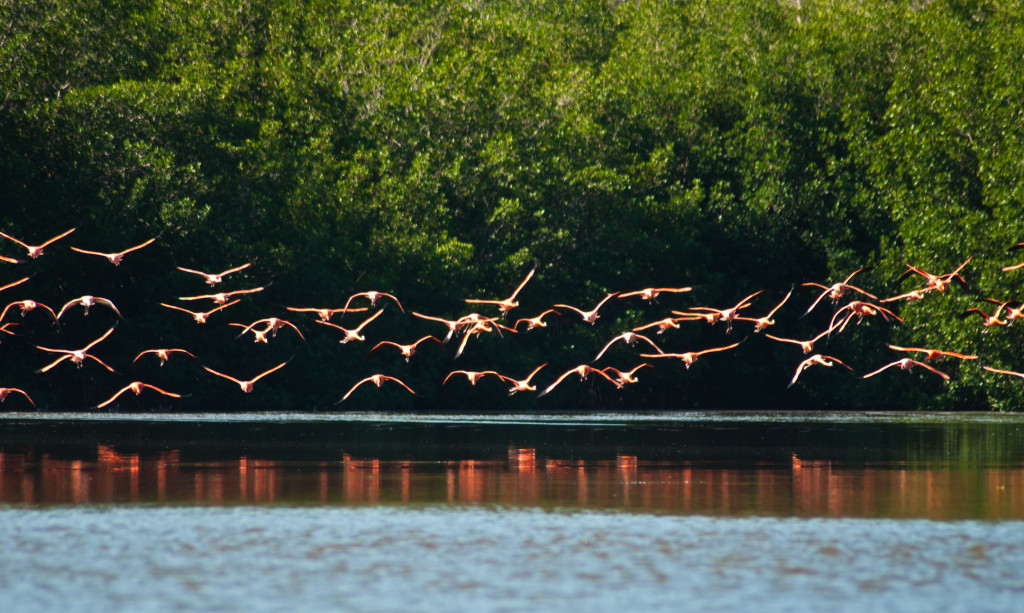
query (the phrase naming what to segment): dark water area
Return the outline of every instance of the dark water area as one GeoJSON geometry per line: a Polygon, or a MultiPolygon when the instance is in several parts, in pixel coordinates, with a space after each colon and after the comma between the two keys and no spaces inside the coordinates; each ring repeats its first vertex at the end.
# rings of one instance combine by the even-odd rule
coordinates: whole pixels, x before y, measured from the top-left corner
{"type": "Polygon", "coordinates": [[[347,414],[152,415],[0,414],[0,611],[473,611],[617,611],[944,612],[1015,612],[1024,595],[1024,419],[1016,415],[739,413],[480,415],[429,416],[355,413],[347,414]]]}
{"type": "Polygon", "coordinates": [[[1012,416],[771,414],[666,414],[639,416],[590,415],[413,417],[364,414],[327,416],[278,414],[222,417],[152,416],[119,418],[10,416],[0,421],[0,504],[144,503],[389,505],[468,504],[722,515],[1024,519],[1024,420],[1012,416]]]}

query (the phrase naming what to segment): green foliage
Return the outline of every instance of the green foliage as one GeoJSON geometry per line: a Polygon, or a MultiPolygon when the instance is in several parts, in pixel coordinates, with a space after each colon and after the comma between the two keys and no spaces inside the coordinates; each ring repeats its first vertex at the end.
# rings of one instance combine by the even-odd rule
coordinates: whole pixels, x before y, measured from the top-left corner
{"type": "MultiPolygon", "coordinates": [[[[906,322],[894,327],[870,320],[827,347],[865,372],[894,358],[886,342],[976,352],[991,366],[1019,370],[1020,325],[983,331],[976,317],[959,318],[969,307],[996,308],[981,299],[1020,300],[1020,273],[998,270],[1016,261],[1005,250],[1024,239],[1021,191],[1024,19],[1019,2],[610,2],[286,2],[50,0],[0,5],[0,230],[16,236],[45,237],[76,225],[75,246],[110,251],[159,235],[158,246],[112,276],[95,262],[65,253],[24,265],[40,298],[59,304],[81,293],[109,293],[135,314],[118,327],[123,357],[149,343],[186,344],[210,363],[255,372],[291,356],[295,363],[253,403],[294,408],[330,405],[345,382],[383,367],[405,372],[424,390],[414,406],[433,409],[479,398],[435,386],[454,365],[523,372],[549,360],[548,373],[577,365],[617,333],[692,305],[729,306],[741,297],[765,289],[750,310],[765,312],[793,286],[793,296],[778,318],[787,335],[807,339],[829,323],[831,312],[798,317],[816,296],[803,282],[833,283],[864,267],[856,281],[882,298],[917,287],[919,277],[896,282],[908,264],[941,274],[974,257],[963,273],[969,285],[897,307],[906,322]],[[522,296],[521,317],[533,316],[557,302],[589,308],[608,292],[693,284],[692,296],[665,298],[658,306],[620,301],[593,327],[566,319],[528,335],[471,343],[460,363],[437,351],[419,363],[366,361],[365,351],[322,339],[239,352],[235,329],[198,330],[157,303],[203,291],[173,266],[217,271],[244,261],[256,262],[232,281],[268,289],[233,317],[260,317],[281,306],[338,306],[353,293],[370,289],[392,292],[419,311],[450,318],[467,312],[465,297],[504,297],[533,266],[538,272],[522,296]]],[[[840,381],[812,376],[788,392],[784,388],[797,361],[789,348],[755,335],[743,344],[743,358],[722,357],[717,368],[699,364],[684,377],[651,373],[648,385],[579,400],[599,406],[1020,408],[1024,387],[965,362],[946,386],[923,377],[840,381]]],[[[200,368],[163,375],[183,387],[207,389],[187,402],[203,409],[234,402],[234,390],[209,383],[200,368]]],[[[734,341],[716,328],[690,326],[666,343],[688,350],[734,341]]],[[[422,335],[421,323],[388,308],[386,326],[397,336],[422,335]]],[[[52,404],[75,406],[90,374],[52,392],[52,404]]],[[[32,371],[0,348],[0,361],[16,380],[32,371]]],[[[382,392],[385,404],[408,406],[403,394],[382,392]]],[[[0,284],[20,278],[12,267],[0,284]]]]}

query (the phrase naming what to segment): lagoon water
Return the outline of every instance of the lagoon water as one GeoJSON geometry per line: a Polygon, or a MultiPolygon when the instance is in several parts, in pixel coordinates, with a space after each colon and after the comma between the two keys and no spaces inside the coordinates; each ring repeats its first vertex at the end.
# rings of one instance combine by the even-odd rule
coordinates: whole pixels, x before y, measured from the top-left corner
{"type": "Polygon", "coordinates": [[[666,611],[1016,611],[1024,593],[1024,419],[1002,415],[662,414],[657,415],[435,416],[342,415],[98,416],[0,414],[0,610],[5,611],[243,611],[509,611],[513,610],[666,611]]]}

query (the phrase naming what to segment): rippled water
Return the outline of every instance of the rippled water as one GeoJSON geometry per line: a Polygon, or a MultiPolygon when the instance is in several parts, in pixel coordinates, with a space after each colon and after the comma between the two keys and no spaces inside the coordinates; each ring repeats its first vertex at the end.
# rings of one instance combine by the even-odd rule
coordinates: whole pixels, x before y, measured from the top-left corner
{"type": "Polygon", "coordinates": [[[563,611],[571,607],[589,611],[1015,611],[1024,595],[1024,419],[1015,416],[774,414],[696,415],[396,416],[355,414],[344,416],[254,415],[209,417],[0,415],[0,611],[320,611],[563,611]]]}

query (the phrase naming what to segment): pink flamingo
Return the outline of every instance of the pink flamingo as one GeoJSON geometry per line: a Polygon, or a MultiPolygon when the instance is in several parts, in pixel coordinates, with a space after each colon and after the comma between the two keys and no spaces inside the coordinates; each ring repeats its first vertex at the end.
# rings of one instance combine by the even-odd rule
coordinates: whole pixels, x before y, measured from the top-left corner
{"type": "Polygon", "coordinates": [[[108,399],[96,406],[97,409],[102,408],[112,403],[122,394],[128,391],[133,391],[138,397],[144,389],[148,388],[170,397],[177,398],[182,398],[181,394],[178,394],[167,391],[153,385],[138,381],[134,381],[129,384],[118,391],[108,399]]]}
{"type": "Polygon", "coordinates": [[[72,250],[80,253],[99,256],[106,259],[115,266],[119,266],[123,258],[126,254],[143,248],[154,242],[156,238],[150,238],[145,242],[116,253],[106,253],[87,250],[78,248],[74,246],[70,247],[72,250]]]}
{"type": "Polygon", "coordinates": [[[803,341],[774,336],[770,334],[765,334],[766,337],[776,341],[796,344],[800,346],[804,354],[810,353],[813,349],[814,344],[822,338],[830,335],[831,332],[834,328],[834,326],[828,328],[811,339],[803,341]]]}
{"type": "Polygon", "coordinates": [[[628,371],[622,371],[611,366],[601,369],[607,374],[613,375],[616,382],[623,386],[630,384],[638,383],[638,379],[635,374],[640,369],[646,367],[653,367],[647,363],[642,363],[628,371]]]}
{"type": "Polygon", "coordinates": [[[335,404],[339,404],[345,400],[361,385],[368,382],[373,382],[379,389],[384,381],[392,381],[400,385],[415,396],[415,392],[409,386],[397,378],[381,374],[375,374],[361,380],[351,387],[349,391],[335,404]]]}
{"type": "Polygon", "coordinates": [[[756,318],[745,317],[736,315],[735,319],[738,320],[754,322],[754,332],[760,332],[766,328],[775,324],[775,321],[771,319],[778,310],[787,302],[791,295],[793,290],[791,289],[783,299],[766,315],[762,317],[756,318]]]}
{"type": "Polygon", "coordinates": [[[542,369],[549,363],[544,363],[537,367],[527,375],[524,379],[518,380],[499,374],[502,380],[508,382],[513,386],[508,391],[509,396],[522,391],[536,391],[536,386],[530,384],[531,379],[542,369]]]}
{"type": "Polygon", "coordinates": [[[520,324],[524,322],[528,325],[526,329],[528,331],[538,327],[547,327],[547,323],[543,321],[544,316],[552,313],[559,315],[558,311],[554,309],[547,309],[535,317],[529,318],[522,318],[516,321],[513,327],[514,329],[518,330],[520,324]]]}
{"type": "Polygon", "coordinates": [[[582,310],[572,306],[563,304],[555,304],[554,307],[572,310],[581,315],[583,321],[592,325],[595,323],[597,318],[599,318],[598,311],[609,299],[619,295],[619,292],[614,292],[607,295],[590,311],[582,311],[582,310]]]}
{"type": "Polygon", "coordinates": [[[265,290],[265,286],[254,288],[244,289],[227,292],[222,292],[213,294],[184,297],[177,298],[183,301],[190,301],[210,299],[217,304],[225,304],[234,296],[255,293],[265,290]]]}
{"type": "Polygon", "coordinates": [[[914,360],[910,358],[904,358],[888,364],[887,364],[876,370],[863,376],[863,378],[868,378],[877,374],[891,367],[898,367],[902,370],[910,370],[916,366],[920,366],[938,375],[947,380],[951,378],[948,375],[925,363],[914,360]]]}
{"type": "Polygon", "coordinates": [[[924,277],[927,281],[926,288],[934,289],[940,292],[944,292],[949,286],[953,280],[956,280],[962,285],[966,286],[966,281],[958,274],[974,256],[970,256],[960,265],[953,272],[941,275],[936,275],[925,271],[919,268],[907,264],[908,268],[899,278],[898,281],[902,281],[909,276],[915,273],[924,277]]]}
{"type": "Polygon", "coordinates": [[[23,390],[18,388],[10,387],[0,387],[0,402],[5,402],[9,394],[14,393],[18,393],[22,395],[35,407],[35,404],[31,397],[23,390]]]}
{"type": "Polygon", "coordinates": [[[197,357],[185,349],[173,348],[159,348],[155,349],[145,350],[141,352],[134,358],[133,363],[138,361],[138,359],[144,355],[153,354],[157,356],[159,360],[159,364],[162,368],[169,358],[170,354],[175,353],[183,353],[195,359],[197,357]]]}
{"type": "Polygon", "coordinates": [[[84,308],[84,315],[88,315],[90,307],[98,304],[110,308],[118,317],[123,319],[123,317],[113,302],[108,299],[89,295],[84,295],[68,302],[61,308],[56,317],[59,320],[67,310],[77,305],[82,305],[84,308]]]}
{"type": "Polygon", "coordinates": [[[377,311],[372,315],[363,321],[360,325],[353,329],[348,329],[333,323],[317,320],[317,323],[335,328],[339,330],[344,334],[343,338],[338,341],[343,344],[353,341],[365,341],[365,337],[361,333],[362,329],[383,313],[383,309],[377,311]]]}
{"type": "Polygon", "coordinates": [[[208,273],[182,267],[176,267],[177,269],[185,272],[202,276],[208,285],[213,286],[223,281],[223,278],[228,275],[245,269],[252,265],[252,262],[250,262],[239,266],[234,267],[219,273],[208,273]]]}
{"type": "Polygon", "coordinates": [[[466,376],[471,385],[473,386],[485,376],[492,375],[502,380],[502,376],[494,370],[480,371],[454,370],[447,375],[442,383],[442,385],[446,384],[451,377],[458,374],[466,376]]]}
{"type": "Polygon", "coordinates": [[[898,351],[924,353],[924,360],[931,361],[943,356],[954,357],[959,359],[970,360],[978,359],[978,355],[970,355],[949,351],[928,348],[902,347],[889,344],[888,347],[893,350],[898,351]]]}
{"type": "Polygon", "coordinates": [[[760,290],[749,295],[733,306],[725,309],[716,309],[708,307],[693,307],[691,311],[702,311],[717,314],[716,321],[725,321],[727,324],[726,334],[731,333],[733,320],[737,317],[739,310],[749,307],[753,303],[747,302],[765,290],[760,290]]]}
{"type": "Polygon", "coordinates": [[[817,365],[828,367],[838,364],[852,371],[853,369],[838,359],[831,356],[820,354],[816,354],[804,360],[799,364],[793,377],[789,384],[787,385],[787,389],[795,384],[798,378],[803,371],[810,366],[817,365]]]}
{"type": "Polygon", "coordinates": [[[287,361],[281,363],[274,367],[261,373],[252,379],[246,381],[240,380],[227,374],[221,373],[208,367],[202,366],[205,370],[213,374],[232,381],[239,385],[243,393],[251,393],[255,382],[267,375],[272,373],[284,367],[288,363],[287,361]]]}
{"type": "Polygon", "coordinates": [[[340,313],[345,314],[345,313],[362,312],[369,310],[369,307],[352,308],[348,309],[342,308],[317,308],[295,307],[284,307],[288,310],[294,312],[310,312],[315,314],[319,317],[321,321],[328,322],[333,315],[340,313]]]}
{"type": "Polygon", "coordinates": [[[639,340],[644,341],[659,353],[664,353],[652,340],[645,336],[638,334],[634,331],[626,331],[610,340],[599,352],[595,358],[591,362],[597,362],[613,344],[619,341],[623,341],[630,345],[634,345],[639,340]]]}
{"type": "Polygon", "coordinates": [[[204,312],[196,312],[177,306],[164,303],[158,303],[164,307],[181,311],[190,314],[197,324],[205,324],[210,316],[214,313],[238,303],[241,299],[237,299],[230,302],[226,303],[204,312]]]}
{"type": "Polygon", "coordinates": [[[848,276],[843,282],[835,283],[829,286],[812,282],[800,284],[803,286],[809,286],[823,289],[823,291],[805,312],[804,316],[810,313],[825,296],[829,296],[834,305],[844,294],[848,290],[852,290],[860,293],[876,301],[877,297],[864,290],[849,283],[854,276],[863,270],[863,268],[859,268],[848,276]]]}
{"type": "Polygon", "coordinates": [[[0,314],[0,321],[2,321],[10,308],[17,307],[21,309],[21,316],[24,317],[27,313],[39,308],[51,314],[55,322],[57,322],[57,314],[49,306],[30,299],[16,301],[8,304],[0,314]]]}
{"type": "Polygon", "coordinates": [[[442,341],[431,335],[427,335],[410,344],[401,344],[390,341],[381,341],[370,350],[370,355],[385,346],[392,346],[398,349],[401,354],[405,357],[405,361],[408,362],[420,344],[429,341],[431,341],[439,345],[443,345],[442,341]]]}
{"type": "Polygon", "coordinates": [[[529,272],[525,278],[508,298],[500,300],[466,299],[464,302],[478,304],[494,304],[498,306],[501,312],[501,317],[513,308],[517,307],[520,304],[514,300],[518,294],[535,273],[535,268],[529,272]]]}
{"type": "Polygon", "coordinates": [[[742,341],[725,346],[707,349],[702,351],[678,353],[646,354],[639,354],[643,358],[672,358],[682,360],[687,369],[701,356],[708,353],[717,352],[733,349],[742,343],[742,341]]]}
{"type": "Polygon", "coordinates": [[[591,367],[585,364],[582,364],[567,371],[541,392],[537,395],[540,397],[549,393],[558,385],[568,377],[572,375],[577,375],[581,381],[586,380],[589,374],[596,374],[606,379],[620,389],[624,386],[602,370],[591,367]]]}
{"type": "Polygon", "coordinates": [[[305,339],[298,327],[286,320],[275,317],[270,317],[257,320],[246,326],[243,325],[243,330],[236,338],[240,337],[249,331],[253,331],[256,338],[254,342],[259,342],[268,343],[267,334],[269,333],[271,337],[275,337],[278,330],[284,327],[288,327],[294,330],[301,339],[305,339]],[[255,327],[266,323],[266,328],[262,330],[256,330],[255,327]]]}
{"type": "Polygon", "coordinates": [[[647,288],[620,294],[618,297],[622,299],[635,296],[638,296],[649,303],[655,302],[658,295],[662,293],[680,293],[692,291],[692,287],[663,288],[647,288]]]}
{"type": "Polygon", "coordinates": [[[367,297],[370,301],[370,307],[374,306],[377,300],[382,297],[390,298],[399,308],[401,312],[405,312],[401,304],[396,297],[390,294],[376,291],[368,291],[366,292],[356,293],[349,297],[344,307],[346,310],[354,298],[361,297],[367,297]]]}
{"type": "Polygon", "coordinates": [[[111,372],[116,372],[113,368],[98,358],[88,353],[90,349],[108,337],[113,331],[115,327],[111,327],[108,331],[81,349],[75,350],[53,349],[40,346],[36,346],[37,349],[52,353],[61,353],[61,357],[36,372],[44,373],[48,371],[64,360],[71,360],[77,367],[81,368],[86,358],[90,358],[98,362],[111,372]]]}
{"type": "Polygon", "coordinates": [[[37,246],[31,246],[21,241],[2,232],[0,232],[0,236],[8,239],[26,248],[29,257],[34,259],[42,255],[45,247],[60,239],[65,237],[75,231],[75,227],[48,240],[42,244],[37,246]]]}

